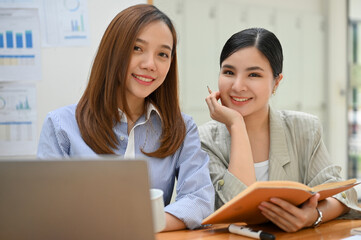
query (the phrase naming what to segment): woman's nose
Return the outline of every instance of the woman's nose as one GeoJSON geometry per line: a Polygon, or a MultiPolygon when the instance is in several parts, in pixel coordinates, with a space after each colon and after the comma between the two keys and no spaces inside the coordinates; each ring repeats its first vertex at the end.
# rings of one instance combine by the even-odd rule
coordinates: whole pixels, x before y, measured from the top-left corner
{"type": "Polygon", "coordinates": [[[154,57],[152,54],[146,54],[148,55],[144,55],[144,57],[141,63],[141,68],[147,69],[147,70],[151,71],[155,71],[156,69],[156,65],[154,57]]]}
{"type": "Polygon", "coordinates": [[[238,91],[243,91],[247,89],[247,88],[246,84],[245,79],[244,79],[241,77],[237,77],[232,87],[233,90],[238,91]]]}

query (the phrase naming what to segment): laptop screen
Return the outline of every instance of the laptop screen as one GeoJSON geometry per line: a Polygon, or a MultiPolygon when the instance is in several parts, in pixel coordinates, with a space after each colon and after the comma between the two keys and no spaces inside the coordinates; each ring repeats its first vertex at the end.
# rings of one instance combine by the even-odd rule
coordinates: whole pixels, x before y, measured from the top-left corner
{"type": "Polygon", "coordinates": [[[147,163],[141,160],[111,160],[107,159],[89,160],[56,160],[46,161],[42,160],[26,161],[13,160],[9,161],[0,161],[0,239],[87,239],[154,239],[153,224],[150,199],[147,163]]]}

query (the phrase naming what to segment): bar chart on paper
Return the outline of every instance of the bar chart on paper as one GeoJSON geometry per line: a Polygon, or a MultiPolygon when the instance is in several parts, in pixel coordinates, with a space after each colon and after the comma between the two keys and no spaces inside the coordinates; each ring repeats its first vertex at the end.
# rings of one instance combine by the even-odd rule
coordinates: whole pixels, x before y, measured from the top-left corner
{"type": "Polygon", "coordinates": [[[0,48],[14,49],[13,48],[21,49],[25,47],[29,49],[33,47],[32,31],[30,30],[26,30],[23,32],[18,32],[14,33],[13,31],[9,30],[8,30],[4,33],[5,32],[0,32],[0,48]],[[14,38],[15,40],[15,45],[14,42],[14,38]]]}
{"type": "Polygon", "coordinates": [[[67,20],[68,24],[66,25],[69,25],[65,27],[68,32],[76,33],[85,32],[84,11],[82,11],[83,6],[81,6],[80,0],[66,0],[63,2],[64,6],[64,10],[69,17],[67,20]]]}
{"type": "Polygon", "coordinates": [[[0,10],[0,81],[14,81],[35,80],[39,80],[41,75],[40,52],[40,28],[38,18],[38,14],[36,9],[8,9],[4,8],[0,10]]]}
{"type": "Polygon", "coordinates": [[[49,2],[49,4],[45,4],[45,10],[44,8],[45,15],[46,27],[44,30],[46,38],[44,42],[50,46],[58,45],[72,46],[89,45],[89,26],[88,21],[87,0],[67,0],[59,1],[57,5],[51,4],[52,0],[44,0],[45,2],[49,2]]]}
{"type": "Polygon", "coordinates": [[[35,85],[7,85],[9,84],[4,85],[0,84],[0,155],[11,155],[34,154],[36,147],[36,108],[35,110],[36,96],[35,85]]]}
{"type": "MultiPolygon", "coordinates": [[[[33,94],[29,91],[34,91],[31,89],[23,89],[19,87],[15,88],[8,87],[0,89],[0,125],[31,125],[35,116],[32,105],[35,104],[33,94]]],[[[13,136],[8,136],[2,140],[14,139],[13,136]]],[[[27,136],[26,138],[31,138],[31,136],[27,136]]],[[[15,139],[20,140],[20,138],[15,138],[15,139]]]]}
{"type": "Polygon", "coordinates": [[[68,23],[64,25],[64,38],[67,39],[85,39],[88,37],[86,32],[87,28],[87,27],[85,23],[84,15],[86,14],[85,7],[85,1],[77,0],[64,0],[63,5],[63,9],[61,9],[64,22],[68,23]]]}
{"type": "Polygon", "coordinates": [[[0,31],[0,51],[8,54],[0,54],[0,66],[11,65],[35,65],[35,55],[33,51],[32,52],[33,46],[33,41],[32,30],[15,31],[9,30],[4,31],[0,31]],[[24,49],[25,51],[20,51],[24,49]],[[31,50],[27,52],[26,50],[31,50]]]}

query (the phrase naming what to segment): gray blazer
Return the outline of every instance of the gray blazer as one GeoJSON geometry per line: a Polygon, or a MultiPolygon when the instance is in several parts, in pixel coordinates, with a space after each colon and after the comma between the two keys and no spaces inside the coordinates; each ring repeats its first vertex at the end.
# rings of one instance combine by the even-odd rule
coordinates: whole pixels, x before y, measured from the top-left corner
{"type": "MultiPolygon", "coordinates": [[[[276,111],[270,107],[270,143],[269,166],[269,180],[287,180],[300,182],[311,187],[324,183],[338,181],[342,180],[340,176],[341,167],[334,165],[331,161],[327,150],[322,139],[322,127],[318,118],[312,115],[305,113],[293,111],[276,111]]],[[[199,127],[202,148],[209,154],[210,160],[209,166],[211,178],[216,191],[216,197],[215,208],[217,209],[242,191],[248,187],[228,171],[230,152],[230,135],[225,125],[216,121],[211,121],[199,127]]],[[[333,196],[355,211],[350,211],[348,218],[361,217],[360,209],[357,204],[357,197],[355,189],[351,189],[342,193],[333,196]]]]}

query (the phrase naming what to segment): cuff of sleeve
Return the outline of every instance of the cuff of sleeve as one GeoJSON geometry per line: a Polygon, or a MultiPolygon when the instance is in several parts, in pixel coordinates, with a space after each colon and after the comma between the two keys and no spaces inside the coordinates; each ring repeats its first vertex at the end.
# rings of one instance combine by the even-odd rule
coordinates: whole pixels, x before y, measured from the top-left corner
{"type": "Polygon", "coordinates": [[[194,207],[198,205],[196,204],[192,204],[188,201],[181,199],[180,199],[175,202],[171,204],[170,204],[164,208],[164,211],[170,214],[171,214],[180,220],[183,221],[186,226],[190,229],[194,229],[200,227],[203,219],[202,207],[194,207]]]}
{"type": "Polygon", "coordinates": [[[248,187],[243,183],[240,180],[227,170],[224,175],[223,179],[219,179],[216,183],[215,186],[215,190],[218,197],[221,202],[220,204],[218,201],[216,208],[218,208],[230,200],[245,189],[248,187]]]}
{"type": "Polygon", "coordinates": [[[361,219],[361,209],[358,205],[358,201],[357,194],[355,190],[356,189],[351,188],[351,189],[333,196],[335,198],[349,208],[350,208],[350,211],[349,212],[338,217],[337,219],[361,219]]]}
{"type": "MultiPolygon", "coordinates": [[[[204,200],[206,199],[194,199],[190,200],[187,196],[182,198],[178,199],[174,203],[170,204],[165,207],[165,212],[171,214],[179,219],[184,222],[188,229],[194,229],[200,227],[203,219],[212,213],[214,209],[214,199],[204,200]]],[[[213,192],[213,186],[211,186],[212,190],[213,192]]]]}

